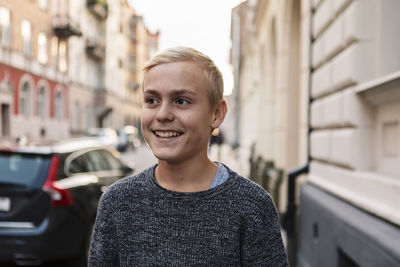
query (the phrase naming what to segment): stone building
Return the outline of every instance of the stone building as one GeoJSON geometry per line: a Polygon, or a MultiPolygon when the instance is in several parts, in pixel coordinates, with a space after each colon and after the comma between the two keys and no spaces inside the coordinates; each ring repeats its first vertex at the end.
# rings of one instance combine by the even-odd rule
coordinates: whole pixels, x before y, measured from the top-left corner
{"type": "Polygon", "coordinates": [[[131,44],[129,49],[129,67],[132,71],[128,81],[128,92],[129,98],[133,100],[133,105],[127,102],[126,109],[132,109],[133,116],[127,117],[125,119],[125,124],[134,125],[140,130],[140,120],[141,106],[143,99],[142,89],[143,74],[142,70],[145,64],[158,50],[158,44],[159,32],[151,33],[145,24],[142,15],[135,14],[129,19],[131,44]]]}
{"type": "MultiPolygon", "coordinates": [[[[255,155],[273,163],[276,169],[281,169],[286,172],[298,166],[307,162],[307,125],[308,79],[309,73],[307,52],[301,53],[300,48],[309,46],[307,34],[301,35],[302,31],[307,33],[309,26],[307,18],[303,18],[302,9],[299,1],[246,1],[234,10],[233,19],[237,21],[236,26],[242,28],[238,30],[232,29],[232,33],[237,32],[238,39],[233,43],[232,53],[240,43],[241,48],[236,52],[237,56],[232,56],[235,75],[235,87],[234,94],[238,96],[236,118],[239,130],[239,156],[243,165],[242,169],[246,169],[250,172],[248,161],[253,146],[255,155]]],[[[280,196],[276,201],[280,203],[279,210],[284,211],[286,204],[285,184],[283,180],[280,196]]]]}
{"type": "MultiPolygon", "coordinates": [[[[293,265],[306,266],[398,266],[400,262],[400,182],[400,50],[400,39],[398,33],[400,2],[395,0],[290,0],[282,1],[250,0],[242,7],[246,9],[245,23],[236,23],[236,27],[245,27],[245,36],[239,44],[245,43],[245,51],[232,62],[239,74],[238,90],[240,111],[237,118],[240,130],[239,143],[239,152],[242,164],[246,165],[251,154],[251,145],[255,144],[254,154],[274,163],[275,168],[284,170],[285,174],[297,167],[308,165],[309,171],[300,187],[298,203],[300,207],[297,252],[291,259],[293,265]]],[[[286,205],[286,186],[283,182],[278,209],[284,213],[286,205]]],[[[238,42],[233,42],[233,52],[238,42]]]]}
{"type": "Polygon", "coordinates": [[[80,22],[82,30],[82,38],[70,41],[70,77],[75,92],[71,98],[72,103],[71,110],[72,126],[79,133],[90,127],[104,127],[121,128],[125,125],[138,125],[142,98],[140,94],[140,83],[137,77],[141,71],[144,63],[151,55],[149,51],[153,51],[154,44],[148,44],[148,40],[153,38],[156,50],[158,46],[158,33],[154,34],[149,32],[143,22],[126,0],[118,1],[98,1],[90,0],[86,1],[71,1],[70,6],[70,14],[80,22]],[[138,27],[145,30],[145,34],[138,35],[138,27]]]}
{"type": "Polygon", "coordinates": [[[106,33],[106,23],[109,12],[107,3],[104,1],[69,1],[69,13],[72,19],[77,22],[80,26],[82,34],[81,38],[74,38],[69,41],[69,71],[68,75],[70,84],[70,117],[71,133],[73,136],[82,134],[85,129],[98,126],[102,120],[102,116],[106,108],[100,99],[104,98],[105,86],[105,80],[104,82],[106,53],[105,47],[106,33]]]}

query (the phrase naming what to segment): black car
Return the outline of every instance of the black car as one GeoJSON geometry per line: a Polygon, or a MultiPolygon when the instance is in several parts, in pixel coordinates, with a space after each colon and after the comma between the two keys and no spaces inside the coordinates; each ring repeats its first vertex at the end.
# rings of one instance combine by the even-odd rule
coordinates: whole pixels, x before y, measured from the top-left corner
{"type": "Polygon", "coordinates": [[[69,261],[68,266],[86,266],[87,253],[98,204],[99,198],[108,186],[119,179],[132,173],[134,168],[126,166],[120,159],[117,151],[91,140],[74,140],[56,144],[50,147],[32,147],[13,149],[0,149],[0,262],[11,262],[18,265],[38,265],[45,262],[63,259],[69,261]]]}

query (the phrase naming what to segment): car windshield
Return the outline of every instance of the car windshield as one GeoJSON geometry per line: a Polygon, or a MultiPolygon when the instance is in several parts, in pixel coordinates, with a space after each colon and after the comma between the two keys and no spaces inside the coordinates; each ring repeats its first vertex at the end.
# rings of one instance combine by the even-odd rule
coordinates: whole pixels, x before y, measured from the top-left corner
{"type": "Polygon", "coordinates": [[[20,153],[8,153],[0,152],[0,184],[12,184],[24,186],[29,186],[33,184],[41,175],[46,175],[47,167],[49,163],[49,156],[45,155],[30,154],[20,153]]]}

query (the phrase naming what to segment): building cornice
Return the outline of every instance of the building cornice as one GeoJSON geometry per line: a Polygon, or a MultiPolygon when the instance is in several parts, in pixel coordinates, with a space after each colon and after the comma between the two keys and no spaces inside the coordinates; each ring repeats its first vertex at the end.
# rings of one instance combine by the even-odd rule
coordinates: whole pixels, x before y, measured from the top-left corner
{"type": "Polygon", "coordinates": [[[28,58],[14,51],[6,49],[0,48],[0,64],[2,64],[37,76],[63,84],[67,84],[68,82],[67,72],[61,73],[55,66],[48,64],[42,64],[38,62],[32,58],[28,58]]]}
{"type": "Polygon", "coordinates": [[[356,92],[365,96],[368,101],[373,105],[378,106],[398,101],[400,101],[400,70],[392,73],[364,83],[358,85],[355,89],[356,92]]]}

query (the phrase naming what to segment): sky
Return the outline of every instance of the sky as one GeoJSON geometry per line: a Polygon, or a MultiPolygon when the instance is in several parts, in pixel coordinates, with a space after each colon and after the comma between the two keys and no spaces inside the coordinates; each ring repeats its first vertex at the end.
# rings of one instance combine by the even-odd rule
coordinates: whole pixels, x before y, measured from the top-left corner
{"type": "Polygon", "coordinates": [[[233,84],[232,71],[229,62],[229,56],[231,44],[230,35],[231,9],[244,1],[242,0],[127,0],[133,6],[137,14],[143,15],[146,26],[153,32],[160,30],[159,46],[160,50],[175,46],[190,46],[209,56],[216,64],[223,74],[225,86],[225,94],[228,95],[232,92],[233,84]]]}

